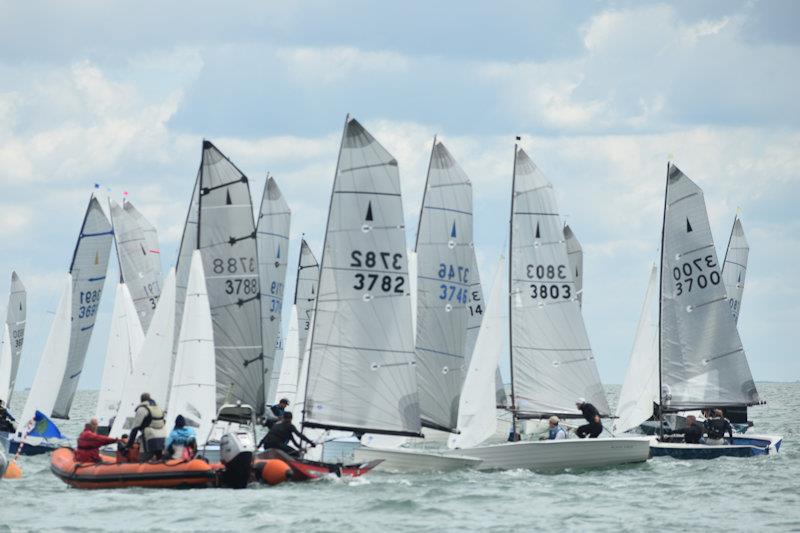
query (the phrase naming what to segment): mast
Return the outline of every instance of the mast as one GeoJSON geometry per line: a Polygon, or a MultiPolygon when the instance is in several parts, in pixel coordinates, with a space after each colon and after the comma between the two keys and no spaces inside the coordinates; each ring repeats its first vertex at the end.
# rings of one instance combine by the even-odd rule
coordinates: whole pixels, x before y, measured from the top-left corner
{"type": "Polygon", "coordinates": [[[300,273],[302,269],[302,253],[304,242],[305,242],[304,237],[305,233],[301,233],[301,245],[300,252],[298,255],[298,262],[296,272],[295,290],[294,299],[294,305],[296,305],[298,296],[297,292],[297,288],[299,283],[299,279],[300,273]]]}
{"type": "Polygon", "coordinates": [[[658,356],[659,388],[658,396],[659,400],[658,413],[659,439],[663,441],[663,406],[664,400],[663,395],[662,372],[662,312],[663,290],[664,257],[665,243],[665,229],[670,169],[671,164],[668,162],[665,184],[664,205],[662,223],[661,246],[661,256],[659,272],[658,334],[658,356]]]}
{"type": "MultiPolygon", "coordinates": [[[[328,229],[330,225],[332,207],[336,183],[336,178],[339,172],[339,165],[348,123],[350,119],[349,113],[347,113],[342,133],[342,138],[340,142],[340,149],[337,156],[337,162],[334,175],[329,203],[328,216],[326,220],[326,226],[323,240],[322,255],[319,261],[319,272],[318,285],[323,272],[325,256],[325,250],[327,243],[328,233],[328,229]]],[[[309,346],[308,351],[307,364],[310,370],[310,365],[313,354],[313,345],[315,334],[314,322],[316,322],[317,313],[319,302],[319,296],[314,301],[314,316],[311,326],[310,337],[307,341],[309,346]]],[[[306,403],[308,391],[308,386],[310,371],[306,375],[305,393],[306,397],[303,398],[303,408],[301,411],[301,431],[303,431],[305,424],[306,403]]]]}
{"type": "MultiPolygon", "coordinates": [[[[512,426],[512,440],[516,439],[517,428],[516,403],[514,383],[513,349],[512,344],[512,296],[511,292],[512,284],[513,250],[513,223],[514,217],[515,195],[516,163],[518,146],[516,142],[514,145],[514,152],[512,176],[512,186],[511,203],[509,223],[509,257],[508,280],[508,302],[509,324],[509,353],[511,388],[511,400],[512,426]]],[[[522,139],[518,136],[515,140],[519,141],[522,139]]]]}

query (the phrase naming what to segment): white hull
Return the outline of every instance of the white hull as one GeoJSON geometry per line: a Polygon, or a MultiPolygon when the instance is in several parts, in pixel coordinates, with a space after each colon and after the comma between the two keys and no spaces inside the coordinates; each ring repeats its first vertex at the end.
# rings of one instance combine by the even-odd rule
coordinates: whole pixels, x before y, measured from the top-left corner
{"type": "Polygon", "coordinates": [[[576,439],[516,442],[482,446],[461,450],[455,450],[444,453],[462,454],[466,453],[483,461],[477,468],[483,470],[527,469],[545,471],[561,470],[568,468],[590,468],[612,466],[647,461],[650,451],[650,438],[599,438],[597,439],[576,439]]]}
{"type": "Polygon", "coordinates": [[[367,448],[362,446],[355,449],[354,454],[355,463],[363,463],[377,459],[383,459],[382,463],[374,469],[378,470],[408,473],[415,472],[440,472],[479,467],[481,459],[448,452],[434,452],[410,449],[367,448]]]}

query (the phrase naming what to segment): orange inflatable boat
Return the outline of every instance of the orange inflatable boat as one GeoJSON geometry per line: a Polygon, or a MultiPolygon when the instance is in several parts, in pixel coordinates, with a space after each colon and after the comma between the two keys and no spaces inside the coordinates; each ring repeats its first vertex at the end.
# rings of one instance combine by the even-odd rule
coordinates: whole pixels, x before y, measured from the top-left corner
{"type": "Polygon", "coordinates": [[[103,456],[103,461],[99,463],[80,463],[75,461],[73,449],[63,447],[55,450],[51,456],[51,472],[71,487],[87,489],[134,487],[167,488],[218,487],[220,474],[225,468],[220,464],[210,464],[200,459],[185,460],[173,459],[162,462],[129,462],[119,461],[111,456],[103,456]]]}

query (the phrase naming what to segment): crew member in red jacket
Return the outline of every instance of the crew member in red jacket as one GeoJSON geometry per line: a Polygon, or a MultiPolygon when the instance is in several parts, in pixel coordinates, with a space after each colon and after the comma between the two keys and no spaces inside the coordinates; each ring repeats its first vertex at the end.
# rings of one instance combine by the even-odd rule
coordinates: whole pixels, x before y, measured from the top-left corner
{"type": "Polygon", "coordinates": [[[104,436],[96,433],[98,426],[98,419],[92,418],[85,426],[84,430],[80,434],[77,440],[77,448],[75,452],[75,460],[78,462],[100,462],[101,458],[98,449],[105,445],[122,442],[121,440],[104,436]]]}

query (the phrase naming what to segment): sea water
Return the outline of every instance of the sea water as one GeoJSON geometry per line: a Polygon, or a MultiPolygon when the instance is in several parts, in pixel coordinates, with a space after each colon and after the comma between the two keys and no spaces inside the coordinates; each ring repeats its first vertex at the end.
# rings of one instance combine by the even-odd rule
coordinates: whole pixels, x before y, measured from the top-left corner
{"type": "MultiPolygon", "coordinates": [[[[70,488],[50,473],[48,456],[22,457],[23,479],[0,481],[0,530],[23,531],[57,530],[76,531],[238,531],[261,530],[302,532],[315,531],[377,532],[398,531],[487,531],[520,532],[536,530],[665,531],[800,530],[800,453],[797,446],[800,405],[800,383],[760,383],[759,392],[769,404],[751,409],[752,432],[783,435],[784,443],[779,454],[761,457],[687,461],[664,458],[652,459],[643,464],[595,470],[542,474],[521,470],[494,472],[461,471],[442,474],[394,474],[373,472],[356,479],[329,479],[271,487],[255,484],[245,490],[217,489],[173,490],[156,489],[125,489],[86,491],[70,488]]],[[[75,437],[95,408],[96,391],[78,391],[70,420],[60,424],[63,432],[75,437]]],[[[24,393],[14,397],[12,412],[21,412],[24,393]]],[[[612,404],[620,387],[608,387],[612,404]]]]}

